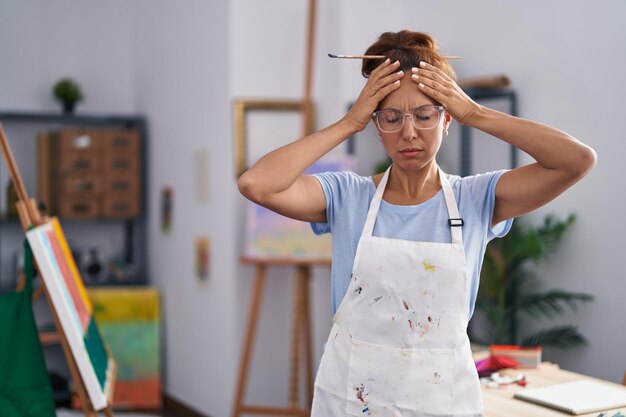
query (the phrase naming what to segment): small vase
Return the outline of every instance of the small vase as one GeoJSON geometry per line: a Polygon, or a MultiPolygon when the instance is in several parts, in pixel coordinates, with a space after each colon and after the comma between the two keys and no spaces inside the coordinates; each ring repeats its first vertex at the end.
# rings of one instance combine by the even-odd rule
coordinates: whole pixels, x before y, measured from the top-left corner
{"type": "Polygon", "coordinates": [[[63,104],[63,112],[66,114],[73,114],[73,113],[75,109],[76,102],[74,101],[64,101],[63,104]]]}

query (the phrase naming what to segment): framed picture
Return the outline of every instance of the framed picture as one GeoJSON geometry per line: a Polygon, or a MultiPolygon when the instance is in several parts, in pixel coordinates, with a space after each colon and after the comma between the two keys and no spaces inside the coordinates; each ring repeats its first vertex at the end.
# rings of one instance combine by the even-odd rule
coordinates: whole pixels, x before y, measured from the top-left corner
{"type": "MultiPolygon", "coordinates": [[[[250,132],[254,130],[249,128],[250,118],[256,116],[261,117],[270,112],[273,117],[269,119],[265,117],[263,121],[255,119],[261,125],[265,122],[265,127],[273,128],[274,132],[278,135],[286,131],[294,131],[294,125],[298,126],[295,131],[300,133],[302,122],[304,104],[302,100],[281,100],[259,99],[236,99],[233,105],[233,125],[235,152],[235,166],[237,179],[250,165],[250,158],[255,159],[261,156],[255,150],[261,149],[256,145],[266,144],[271,147],[272,142],[266,137],[262,140],[250,143],[250,132]],[[282,126],[278,130],[276,126],[282,126]],[[282,128],[286,124],[286,129],[282,128]]],[[[270,147],[264,150],[274,149],[270,147]]],[[[296,138],[291,136],[291,140],[296,138]]]]}

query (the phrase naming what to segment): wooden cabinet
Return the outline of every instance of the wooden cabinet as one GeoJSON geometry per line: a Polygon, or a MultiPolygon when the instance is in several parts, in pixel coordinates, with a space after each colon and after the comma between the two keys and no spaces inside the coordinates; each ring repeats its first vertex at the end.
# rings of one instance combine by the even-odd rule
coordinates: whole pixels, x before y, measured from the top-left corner
{"type": "Polygon", "coordinates": [[[39,200],[45,204],[49,213],[64,218],[102,218],[129,219],[138,217],[141,213],[140,197],[141,193],[141,146],[139,132],[135,129],[105,128],[69,128],[41,133],[38,139],[39,181],[39,200]]]}

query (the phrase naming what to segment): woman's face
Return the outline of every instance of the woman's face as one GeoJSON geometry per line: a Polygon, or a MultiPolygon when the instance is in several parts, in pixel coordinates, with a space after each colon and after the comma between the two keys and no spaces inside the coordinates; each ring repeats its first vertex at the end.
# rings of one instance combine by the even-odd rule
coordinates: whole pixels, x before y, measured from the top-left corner
{"type": "MultiPolygon", "coordinates": [[[[415,171],[423,168],[434,159],[441,145],[443,133],[452,116],[443,111],[444,115],[440,117],[435,127],[427,130],[421,129],[416,129],[410,117],[405,115],[405,119],[402,129],[396,132],[384,132],[377,127],[383,146],[395,165],[405,170],[415,171]]],[[[422,92],[415,82],[411,80],[411,72],[406,72],[399,88],[391,93],[380,103],[379,110],[388,109],[397,109],[404,113],[410,113],[417,107],[427,105],[440,105],[422,92]]]]}

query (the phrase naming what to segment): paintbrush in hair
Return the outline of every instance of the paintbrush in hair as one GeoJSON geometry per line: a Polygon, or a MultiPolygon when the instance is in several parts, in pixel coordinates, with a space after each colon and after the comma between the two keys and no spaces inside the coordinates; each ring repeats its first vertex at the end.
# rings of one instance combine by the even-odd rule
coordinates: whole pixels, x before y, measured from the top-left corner
{"type": "MultiPolygon", "coordinates": [[[[328,56],[332,58],[353,59],[384,59],[388,57],[384,55],[340,55],[328,53],[328,56]]],[[[461,57],[459,56],[444,56],[444,58],[449,59],[461,59],[461,57]]]]}

